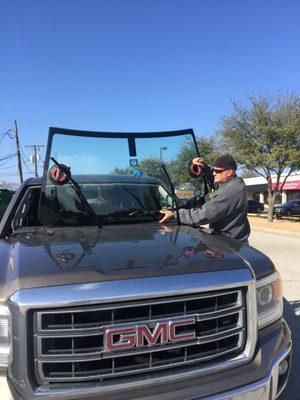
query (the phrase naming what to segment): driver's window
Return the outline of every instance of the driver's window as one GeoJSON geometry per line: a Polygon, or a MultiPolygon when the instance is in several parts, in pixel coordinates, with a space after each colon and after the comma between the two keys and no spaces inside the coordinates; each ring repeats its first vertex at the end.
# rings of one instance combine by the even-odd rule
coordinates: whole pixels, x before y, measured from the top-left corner
{"type": "Polygon", "coordinates": [[[41,188],[37,187],[28,188],[26,192],[19,205],[11,224],[13,231],[23,227],[28,226],[36,226],[41,224],[37,217],[38,202],[41,188]]]}
{"type": "Polygon", "coordinates": [[[162,209],[174,208],[174,202],[170,194],[161,186],[159,186],[159,192],[161,205],[162,209]]]}

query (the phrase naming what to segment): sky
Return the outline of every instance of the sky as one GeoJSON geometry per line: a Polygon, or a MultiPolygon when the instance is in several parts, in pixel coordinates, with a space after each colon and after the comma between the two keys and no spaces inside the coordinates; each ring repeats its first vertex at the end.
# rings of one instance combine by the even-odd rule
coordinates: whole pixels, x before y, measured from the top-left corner
{"type": "Polygon", "coordinates": [[[130,148],[128,138],[91,137],[68,135],[55,133],[52,140],[49,167],[55,164],[51,158],[71,168],[71,174],[110,174],[114,172],[116,168],[124,169],[132,166],[132,160],[137,167],[143,159],[156,158],[162,158],[165,164],[175,160],[182,149],[187,146],[190,150],[189,154],[197,155],[191,134],[185,134],[168,137],[161,135],[162,137],[134,138],[134,145],[130,148]]]}
{"type": "MultiPolygon", "coordinates": [[[[300,92],[300,2],[296,0],[243,0],[42,0],[2,0],[0,16],[0,159],[14,152],[14,140],[3,134],[13,127],[13,121],[17,119],[21,142],[25,177],[32,175],[33,167],[27,162],[31,151],[25,145],[38,144],[46,145],[49,127],[53,126],[83,130],[137,132],[193,128],[197,136],[213,136],[220,125],[220,117],[231,114],[231,100],[246,101],[247,95],[257,93],[268,94],[300,92]]],[[[19,182],[14,158],[0,163],[0,180],[19,182]]],[[[41,150],[41,162],[45,154],[41,150]]]]}

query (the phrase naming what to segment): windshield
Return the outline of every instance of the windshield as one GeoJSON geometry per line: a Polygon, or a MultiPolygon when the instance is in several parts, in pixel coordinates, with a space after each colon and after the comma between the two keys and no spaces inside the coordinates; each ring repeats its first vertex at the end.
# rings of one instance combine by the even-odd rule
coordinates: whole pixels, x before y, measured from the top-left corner
{"type": "Polygon", "coordinates": [[[97,216],[101,217],[102,223],[149,221],[159,219],[159,210],[164,207],[172,207],[169,182],[162,168],[164,164],[176,189],[190,181],[187,171],[187,162],[197,156],[197,149],[195,145],[194,133],[190,130],[171,133],[137,134],[111,134],[73,131],[51,128],[49,137],[43,185],[39,209],[39,220],[46,225],[80,225],[94,223],[80,200],[78,195],[70,183],[62,186],[55,185],[49,178],[49,171],[54,164],[52,158],[70,168],[72,178],[78,182],[80,189],[97,216]]]}

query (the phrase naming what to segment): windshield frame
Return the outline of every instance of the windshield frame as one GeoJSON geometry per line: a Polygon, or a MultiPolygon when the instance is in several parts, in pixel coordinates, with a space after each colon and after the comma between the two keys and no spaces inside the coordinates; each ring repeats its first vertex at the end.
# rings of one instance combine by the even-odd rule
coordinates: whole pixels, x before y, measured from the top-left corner
{"type": "Polygon", "coordinates": [[[51,153],[52,145],[53,138],[55,134],[86,137],[105,138],[128,139],[128,140],[153,138],[166,137],[178,136],[191,135],[194,143],[197,156],[200,156],[200,154],[195,136],[193,129],[187,128],[189,129],[171,131],[151,132],[134,132],[136,133],[128,132],[127,133],[121,132],[105,132],[89,131],[77,130],[61,128],[54,127],[50,127],[49,132],[44,166],[42,190],[44,189],[47,180],[47,176],[49,165],[51,153]]]}
{"type": "MultiPolygon", "coordinates": [[[[38,210],[39,208],[38,214],[40,214],[42,195],[46,188],[52,149],[53,137],[56,135],[63,135],[79,137],[83,137],[124,139],[128,139],[128,149],[131,157],[136,151],[135,139],[146,139],[166,137],[173,137],[191,135],[195,150],[195,155],[200,156],[199,150],[193,129],[186,129],[169,131],[149,132],[105,132],[91,131],[68,129],[56,127],[50,127],[49,132],[44,166],[41,192],[38,210]]],[[[176,198],[175,192],[174,195],[176,198]]],[[[179,225],[180,221],[178,221],[179,225]]]]}

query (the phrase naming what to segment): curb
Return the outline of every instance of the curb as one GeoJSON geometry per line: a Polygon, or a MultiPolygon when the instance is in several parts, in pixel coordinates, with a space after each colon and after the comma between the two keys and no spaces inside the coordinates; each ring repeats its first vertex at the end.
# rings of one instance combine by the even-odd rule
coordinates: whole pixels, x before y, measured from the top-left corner
{"type": "Polygon", "coordinates": [[[257,227],[254,226],[253,228],[251,225],[251,231],[256,231],[254,230],[261,231],[271,233],[279,235],[283,235],[290,236],[299,237],[300,239],[300,233],[292,231],[284,230],[279,230],[271,228],[257,227]]]}

